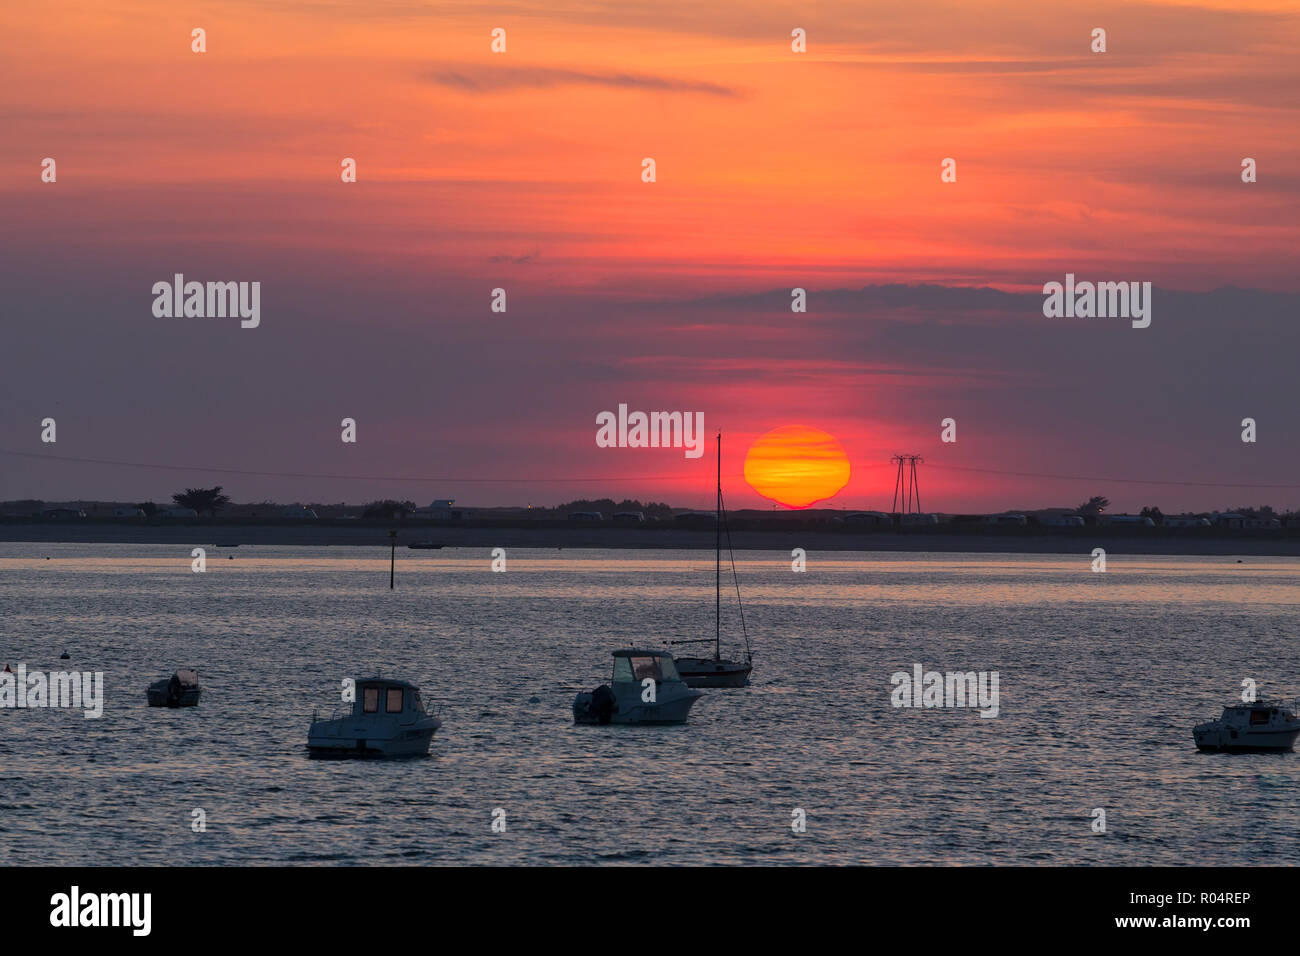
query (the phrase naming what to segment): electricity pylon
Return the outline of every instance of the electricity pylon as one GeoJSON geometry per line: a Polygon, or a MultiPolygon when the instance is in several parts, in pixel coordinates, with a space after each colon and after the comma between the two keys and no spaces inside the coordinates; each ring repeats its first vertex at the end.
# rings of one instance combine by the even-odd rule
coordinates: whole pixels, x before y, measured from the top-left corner
{"type": "Polygon", "coordinates": [[[903,514],[920,513],[919,485],[916,465],[925,460],[919,455],[895,455],[889,460],[898,466],[892,513],[903,514]],[[899,512],[900,499],[904,506],[904,510],[899,512]]]}

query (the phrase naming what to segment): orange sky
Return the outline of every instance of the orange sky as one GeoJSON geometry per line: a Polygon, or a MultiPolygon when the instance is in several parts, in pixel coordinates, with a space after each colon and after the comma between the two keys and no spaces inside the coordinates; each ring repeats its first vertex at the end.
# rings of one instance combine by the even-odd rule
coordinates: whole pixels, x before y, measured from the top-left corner
{"type": "Polygon", "coordinates": [[[1224,207],[1219,183],[1233,183],[1242,154],[1260,157],[1263,180],[1296,179],[1296,4],[1144,5],[937,4],[907,11],[853,3],[784,7],[666,5],[661,15],[630,14],[619,4],[556,8],[549,4],[474,7],[420,3],[255,4],[55,3],[8,11],[3,51],[14,81],[2,90],[11,144],[0,167],[7,183],[30,178],[34,153],[56,155],[68,191],[166,183],[245,183],[277,189],[296,221],[295,238],[354,249],[358,230],[372,255],[466,259],[544,253],[559,284],[581,286],[634,272],[734,283],[795,272],[807,281],[837,276],[1021,281],[1035,263],[1140,261],[1156,279],[1285,286],[1291,271],[1293,206],[1258,188],[1224,207]],[[359,188],[326,210],[312,187],[336,186],[343,155],[359,160],[359,188]],[[791,53],[788,34],[796,24],[809,31],[809,53],[791,53]],[[940,184],[937,165],[944,156],[958,160],[958,183],[940,184]],[[643,156],[656,158],[659,182],[647,187],[637,177],[643,156]],[[1092,26],[1108,28],[1108,53],[1088,52],[1092,26]],[[208,53],[190,53],[189,31],[207,29],[208,53]],[[491,54],[489,31],[507,29],[507,53],[491,54]]]}

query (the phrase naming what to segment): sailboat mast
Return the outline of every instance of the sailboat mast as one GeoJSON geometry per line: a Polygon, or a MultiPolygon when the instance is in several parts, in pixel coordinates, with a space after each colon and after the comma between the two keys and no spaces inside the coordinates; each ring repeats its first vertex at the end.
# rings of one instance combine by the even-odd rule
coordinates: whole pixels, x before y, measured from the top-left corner
{"type": "Polygon", "coordinates": [[[715,515],[715,660],[720,660],[720,559],[722,498],[721,489],[721,433],[717,434],[717,495],[715,515]]]}

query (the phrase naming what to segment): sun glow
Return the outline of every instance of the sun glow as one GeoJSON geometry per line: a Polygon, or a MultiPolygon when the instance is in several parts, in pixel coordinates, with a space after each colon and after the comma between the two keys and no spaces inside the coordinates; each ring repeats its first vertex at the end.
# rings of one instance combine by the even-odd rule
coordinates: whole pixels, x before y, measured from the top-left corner
{"type": "Polygon", "coordinates": [[[745,479],[758,494],[789,507],[802,508],[834,496],[847,484],[851,471],[848,457],[838,440],[826,432],[804,426],[786,426],[764,434],[751,445],[747,453],[744,466],[745,479]]]}

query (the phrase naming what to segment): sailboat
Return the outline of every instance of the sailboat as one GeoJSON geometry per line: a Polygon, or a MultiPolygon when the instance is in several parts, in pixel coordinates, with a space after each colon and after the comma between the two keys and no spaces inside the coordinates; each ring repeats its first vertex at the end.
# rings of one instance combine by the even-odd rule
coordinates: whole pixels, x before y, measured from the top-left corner
{"type": "MultiPolygon", "coordinates": [[[[694,688],[742,687],[747,685],[752,668],[752,655],[744,623],[743,608],[739,612],[745,644],[745,660],[740,662],[721,657],[720,641],[721,543],[725,519],[721,482],[721,433],[717,437],[717,495],[715,521],[715,652],[712,657],[675,657],[677,671],[687,686],[694,688]]],[[[740,594],[728,529],[727,535],[733,578],[736,583],[737,602],[740,607],[740,594]]],[[[673,644],[708,643],[707,638],[669,642],[673,644]]]]}

